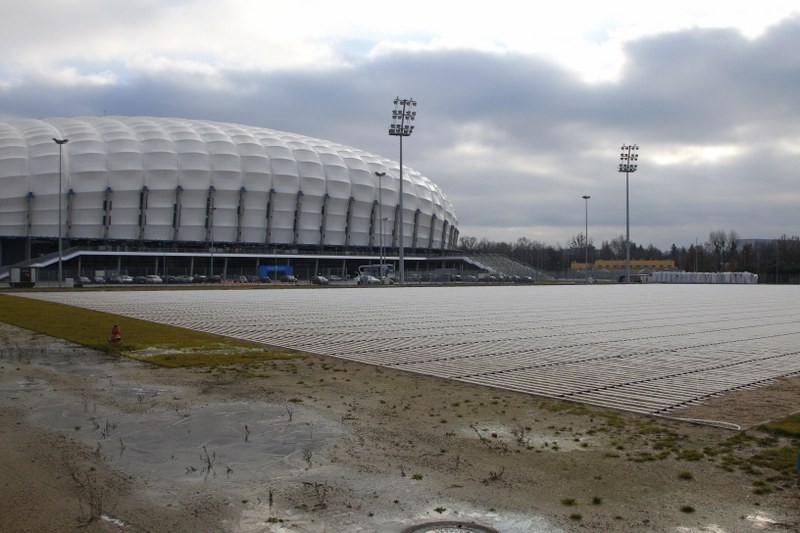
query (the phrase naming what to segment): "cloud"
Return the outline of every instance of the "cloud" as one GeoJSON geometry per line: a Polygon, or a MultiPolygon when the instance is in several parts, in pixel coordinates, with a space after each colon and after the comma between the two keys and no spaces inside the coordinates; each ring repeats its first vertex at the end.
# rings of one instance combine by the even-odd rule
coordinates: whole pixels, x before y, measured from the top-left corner
{"type": "MultiPolygon", "coordinates": [[[[504,17],[512,23],[508,33],[477,32],[474,38],[456,27],[437,33],[434,22],[422,21],[410,35],[397,31],[395,13],[380,24],[348,19],[346,10],[326,11],[327,2],[311,2],[305,6],[331,16],[328,20],[306,17],[296,25],[296,3],[264,8],[260,2],[127,2],[116,12],[90,9],[97,4],[86,0],[66,6],[61,2],[24,4],[14,22],[0,21],[0,45],[11,52],[0,60],[0,115],[29,117],[113,114],[171,116],[235,122],[291,131],[347,144],[396,159],[399,139],[387,135],[394,96],[413,97],[419,102],[415,133],[404,140],[404,163],[431,178],[455,205],[464,234],[513,241],[520,237],[562,244],[584,229],[583,194],[590,195],[590,234],[598,244],[625,232],[625,176],[617,171],[619,148],[624,142],[641,145],[639,169],[630,179],[632,239],[665,248],[674,242],[688,246],[715,229],[734,229],[744,237],[772,237],[796,231],[796,169],[800,167],[799,107],[800,57],[789,52],[800,48],[800,16],[768,26],[778,15],[771,13],[748,31],[705,24],[688,29],[670,21],[668,32],[656,33],[599,15],[588,28],[564,30],[576,50],[594,47],[597,70],[578,72],[572,50],[547,55],[539,42],[525,41],[512,11],[504,17]],[[615,48],[619,61],[605,54],[604,47],[615,48]],[[33,22],[37,11],[53,11],[33,22]],[[35,30],[48,38],[29,39],[35,30]]],[[[377,17],[385,15],[371,3],[357,4],[377,17]]]]}

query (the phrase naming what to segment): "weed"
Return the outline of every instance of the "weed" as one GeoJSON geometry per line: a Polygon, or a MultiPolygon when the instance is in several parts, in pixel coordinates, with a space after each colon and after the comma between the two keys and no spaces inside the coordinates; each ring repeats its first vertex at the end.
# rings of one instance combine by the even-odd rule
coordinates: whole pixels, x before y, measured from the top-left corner
{"type": "Polygon", "coordinates": [[[598,496],[594,496],[591,501],[592,505],[601,505],[602,503],[602,498],[598,496]]]}
{"type": "Polygon", "coordinates": [[[678,474],[678,479],[685,480],[692,480],[693,478],[693,473],[689,471],[683,471],[678,474]]]}
{"type": "Polygon", "coordinates": [[[216,460],[216,453],[215,451],[209,454],[205,445],[203,447],[203,454],[201,454],[201,460],[204,464],[202,470],[205,474],[206,479],[210,473],[215,475],[214,467],[216,460]]]}
{"type": "Polygon", "coordinates": [[[560,501],[561,504],[567,506],[573,506],[577,504],[576,499],[572,498],[562,498],[560,501]]]}
{"type": "Polygon", "coordinates": [[[314,492],[316,500],[315,509],[325,509],[327,506],[327,495],[329,486],[328,486],[327,482],[323,483],[313,482],[303,482],[304,485],[308,486],[313,487],[314,492]]]}
{"type": "Polygon", "coordinates": [[[499,481],[504,474],[505,468],[503,465],[500,470],[494,471],[490,471],[488,477],[481,481],[485,484],[495,481],[499,481]]]}
{"type": "Polygon", "coordinates": [[[680,511],[684,513],[690,514],[695,512],[695,508],[693,506],[689,505],[684,505],[680,507],[680,511]]]}
{"type": "Polygon", "coordinates": [[[582,519],[582,515],[579,513],[573,513],[569,515],[569,518],[574,521],[581,521],[582,519]]]}
{"type": "Polygon", "coordinates": [[[111,503],[112,495],[111,490],[98,480],[97,476],[97,472],[93,467],[84,472],[65,458],[63,459],[71,478],[76,483],[80,490],[78,498],[82,521],[87,525],[97,520],[104,514],[111,511],[117,505],[111,503]]]}

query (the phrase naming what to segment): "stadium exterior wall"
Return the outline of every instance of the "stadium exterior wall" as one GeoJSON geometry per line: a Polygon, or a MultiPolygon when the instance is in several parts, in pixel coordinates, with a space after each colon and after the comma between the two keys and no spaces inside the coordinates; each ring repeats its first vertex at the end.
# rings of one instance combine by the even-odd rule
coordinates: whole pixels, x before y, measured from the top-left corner
{"type": "Polygon", "coordinates": [[[59,148],[52,138],[69,138],[63,147],[62,196],[62,234],[67,240],[89,242],[121,241],[189,243],[231,243],[329,248],[377,249],[381,242],[380,219],[384,218],[383,245],[396,249],[400,219],[404,227],[404,246],[421,250],[454,250],[458,237],[458,222],[452,205],[441,190],[421,173],[404,167],[404,212],[399,216],[399,165],[394,161],[350,147],[297,134],[241,125],[195,120],[146,117],[81,117],[67,118],[7,120],[0,122],[0,238],[58,239],[59,148]],[[377,172],[385,172],[380,193],[377,172]]]}

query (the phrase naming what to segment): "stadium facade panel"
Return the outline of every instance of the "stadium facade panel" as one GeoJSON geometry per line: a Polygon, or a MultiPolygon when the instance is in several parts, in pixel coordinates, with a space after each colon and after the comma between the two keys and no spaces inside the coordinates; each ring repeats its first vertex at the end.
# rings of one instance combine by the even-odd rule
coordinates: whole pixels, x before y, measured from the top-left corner
{"type": "Polygon", "coordinates": [[[424,250],[454,250],[458,237],[458,223],[453,206],[439,187],[417,171],[403,167],[403,214],[399,213],[399,165],[395,161],[354,148],[293,133],[227,123],[171,118],[111,116],[6,120],[0,122],[0,237],[57,238],[59,229],[59,148],[53,138],[70,140],[61,147],[62,236],[70,240],[89,240],[235,243],[300,246],[377,248],[382,241],[385,247],[398,247],[399,223],[404,224],[404,246],[424,250]]]}

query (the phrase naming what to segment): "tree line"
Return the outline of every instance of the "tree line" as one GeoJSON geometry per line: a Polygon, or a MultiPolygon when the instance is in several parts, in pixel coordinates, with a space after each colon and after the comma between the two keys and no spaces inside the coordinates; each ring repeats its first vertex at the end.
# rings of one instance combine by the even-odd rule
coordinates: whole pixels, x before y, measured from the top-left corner
{"type": "MultiPolygon", "coordinates": [[[[686,247],[673,244],[669,250],[660,250],[651,244],[646,246],[630,241],[630,255],[632,260],[673,260],[678,270],[690,272],[750,272],[758,274],[761,282],[800,283],[800,237],[783,235],[778,239],[764,239],[742,240],[736,231],[715,230],[710,232],[707,240],[686,247]]],[[[579,234],[571,238],[567,247],[550,245],[523,237],[514,242],[500,242],[468,236],[460,237],[459,249],[467,254],[493,253],[502,255],[543,271],[562,272],[568,270],[573,261],[584,262],[587,251],[585,235],[579,234]]],[[[609,241],[603,240],[598,248],[590,238],[588,244],[589,263],[599,260],[624,260],[626,255],[625,237],[621,235],[609,241]]]]}

